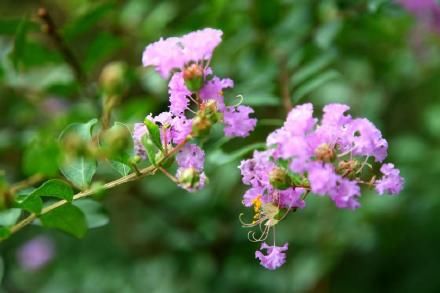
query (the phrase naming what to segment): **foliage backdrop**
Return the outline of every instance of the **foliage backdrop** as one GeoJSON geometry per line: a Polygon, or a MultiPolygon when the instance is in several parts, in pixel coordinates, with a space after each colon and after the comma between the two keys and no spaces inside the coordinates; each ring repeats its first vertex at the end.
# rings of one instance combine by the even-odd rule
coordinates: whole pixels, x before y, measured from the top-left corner
{"type": "MultiPolygon", "coordinates": [[[[358,1],[338,0],[245,0],[177,1],[129,0],[125,1],[47,0],[45,4],[65,41],[80,61],[86,77],[78,77],[45,33],[41,31],[36,14],[39,1],[17,1],[3,0],[0,4],[0,166],[7,181],[16,182],[36,173],[58,177],[56,139],[64,127],[73,122],[85,122],[101,114],[101,97],[98,81],[102,69],[112,61],[122,61],[128,65],[128,73],[124,76],[129,89],[112,115],[114,119],[129,124],[143,120],[146,114],[167,110],[166,84],[152,71],[141,68],[141,53],[146,45],[162,36],[179,35],[205,26],[224,30],[224,41],[217,49],[212,63],[219,74],[235,79],[236,87],[230,95],[243,94],[246,102],[256,109],[259,125],[250,138],[225,141],[220,148],[214,142],[222,137],[220,133],[208,144],[207,173],[211,180],[207,189],[192,195],[177,188],[164,176],[158,175],[119,187],[103,195],[101,200],[111,223],[90,230],[82,241],[59,232],[44,230],[37,226],[29,227],[0,245],[0,292],[354,292],[438,292],[440,285],[438,274],[440,229],[440,198],[438,194],[440,167],[440,39],[437,31],[418,25],[418,20],[394,2],[383,0],[358,1]],[[285,116],[281,95],[287,87],[294,104],[310,100],[318,109],[327,102],[343,102],[351,105],[353,115],[367,117],[377,125],[389,141],[391,158],[402,171],[407,183],[404,192],[399,197],[380,197],[364,192],[361,208],[354,212],[336,209],[330,201],[308,198],[308,208],[289,217],[277,232],[279,242],[289,241],[290,248],[287,265],[273,273],[260,267],[254,257],[256,245],[249,242],[238,220],[243,189],[237,167],[246,145],[263,141],[285,116]],[[23,244],[41,233],[54,242],[55,257],[43,268],[30,272],[24,269],[16,256],[23,244]]],[[[101,166],[97,177],[102,183],[118,175],[109,167],[101,166]]],[[[84,202],[91,209],[99,209],[92,202],[84,202]]],[[[106,222],[104,217],[96,220],[106,222]]]]}

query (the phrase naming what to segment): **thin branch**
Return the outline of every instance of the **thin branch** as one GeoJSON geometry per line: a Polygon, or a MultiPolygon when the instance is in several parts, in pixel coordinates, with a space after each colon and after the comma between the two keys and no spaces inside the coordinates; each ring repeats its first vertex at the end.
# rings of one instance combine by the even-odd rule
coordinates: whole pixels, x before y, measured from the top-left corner
{"type": "Polygon", "coordinates": [[[179,184],[179,182],[177,178],[171,174],[164,168],[160,166],[159,165],[158,169],[171,180],[175,183],[178,184],[179,184]]]}
{"type": "Polygon", "coordinates": [[[51,39],[56,47],[63,57],[65,61],[69,64],[73,71],[77,79],[80,83],[84,83],[86,80],[86,76],[82,68],[80,63],[59,33],[55,24],[52,18],[45,7],[39,7],[37,14],[42,23],[41,27],[42,31],[46,33],[51,39]]]}
{"type": "Polygon", "coordinates": [[[289,89],[289,78],[290,74],[288,69],[287,66],[287,58],[284,56],[280,58],[279,63],[279,80],[280,92],[283,104],[284,110],[285,108],[286,113],[289,113],[293,106],[291,101],[291,97],[289,89]]]}
{"type": "MultiPolygon", "coordinates": [[[[175,154],[189,141],[191,137],[187,137],[186,139],[170,151],[167,156],[161,159],[156,166],[151,165],[141,170],[139,170],[140,174],[139,175],[135,172],[128,175],[107,183],[102,186],[102,190],[108,190],[118,186],[138,179],[150,175],[155,174],[158,169],[161,168],[160,164],[167,160],[167,159],[175,154]]],[[[55,209],[69,202],[65,200],[60,200],[44,208],[39,215],[33,213],[28,216],[10,228],[11,235],[15,233],[31,223],[39,216],[46,214],[55,209]]],[[[93,188],[80,192],[74,195],[73,200],[77,200],[95,194],[96,190],[93,188]]],[[[4,240],[6,239],[0,239],[0,242],[4,240]]]]}
{"type": "Polygon", "coordinates": [[[9,192],[12,194],[14,194],[19,191],[23,189],[27,188],[43,180],[44,178],[45,177],[41,174],[35,174],[28,178],[13,185],[9,188],[9,192]]]}

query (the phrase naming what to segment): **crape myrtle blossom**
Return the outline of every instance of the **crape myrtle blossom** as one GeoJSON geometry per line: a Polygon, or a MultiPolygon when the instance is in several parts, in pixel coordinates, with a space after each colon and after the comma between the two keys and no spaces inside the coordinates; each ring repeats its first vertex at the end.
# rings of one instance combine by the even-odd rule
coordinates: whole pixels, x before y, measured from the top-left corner
{"type": "Polygon", "coordinates": [[[204,187],[206,180],[206,176],[203,171],[205,155],[204,151],[200,147],[195,144],[186,144],[182,149],[176,156],[176,161],[178,166],[177,175],[177,179],[181,182],[180,186],[185,189],[189,191],[195,191],[204,187]]]}
{"type": "Polygon", "coordinates": [[[219,122],[224,122],[224,134],[229,137],[247,137],[256,125],[256,119],[249,116],[254,112],[250,107],[241,105],[242,99],[238,105],[228,106],[224,98],[224,90],[234,87],[234,82],[228,78],[220,78],[214,74],[210,64],[214,49],[221,43],[222,31],[210,28],[206,28],[178,37],[173,37],[162,39],[147,46],[143,53],[142,62],[145,67],[153,67],[165,79],[170,78],[168,86],[169,102],[169,111],[155,116],[150,115],[145,118],[149,121],[142,123],[136,123],[133,130],[134,150],[139,159],[147,159],[147,150],[145,146],[146,137],[150,136],[146,123],[154,122],[159,127],[164,156],[167,151],[179,146],[180,150],[175,157],[178,167],[174,180],[183,188],[189,191],[195,191],[202,188],[208,180],[203,172],[204,152],[197,144],[187,144],[194,138],[202,138],[208,135],[213,125],[219,122]]]}
{"type": "Polygon", "coordinates": [[[182,69],[191,62],[200,62],[208,61],[211,59],[214,49],[221,43],[222,31],[210,28],[205,28],[205,29],[192,32],[181,37],[172,37],[160,40],[147,46],[143,53],[142,62],[145,67],[154,66],[157,72],[164,78],[168,78],[173,69],[182,69]]]}
{"type": "Polygon", "coordinates": [[[284,264],[286,260],[286,255],[285,251],[287,251],[288,247],[287,243],[282,246],[270,246],[265,243],[262,243],[260,250],[266,249],[268,255],[264,255],[261,251],[256,251],[255,256],[256,258],[260,260],[260,264],[266,268],[270,270],[274,270],[278,268],[284,264]]]}
{"type": "MultiPolygon", "coordinates": [[[[263,151],[255,151],[252,158],[241,162],[240,167],[243,183],[250,187],[243,195],[243,204],[247,207],[252,207],[254,211],[253,220],[249,223],[244,222],[240,214],[240,219],[244,227],[262,227],[260,236],[255,231],[248,234],[251,241],[262,242],[268,237],[270,231],[290,212],[305,207],[306,196],[311,193],[321,197],[328,197],[339,208],[354,210],[360,207],[361,185],[374,187],[379,194],[397,194],[402,190],[404,181],[399,172],[392,163],[383,163],[387,156],[388,145],[378,129],[368,119],[352,117],[347,113],[349,106],[341,104],[330,104],[324,107],[321,121],[314,117],[312,104],[302,104],[291,110],[283,126],[270,134],[267,139],[267,149],[263,151]],[[374,175],[373,163],[381,166],[378,178],[374,175]]],[[[285,253],[287,245],[280,247],[275,245],[271,246],[264,243],[260,250],[267,249],[267,256],[258,250],[256,256],[264,267],[273,270],[285,263],[285,253]]]]}

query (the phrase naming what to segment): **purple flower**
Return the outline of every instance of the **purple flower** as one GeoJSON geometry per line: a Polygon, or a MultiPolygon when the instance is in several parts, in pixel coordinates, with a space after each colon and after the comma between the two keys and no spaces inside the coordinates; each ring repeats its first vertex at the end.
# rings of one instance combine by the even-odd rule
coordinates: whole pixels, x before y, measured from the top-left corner
{"type": "MultiPolygon", "coordinates": [[[[260,227],[260,235],[255,231],[248,234],[251,241],[265,241],[273,227],[283,220],[290,211],[305,207],[305,198],[311,192],[318,195],[329,197],[338,208],[355,209],[360,206],[359,199],[361,195],[360,183],[370,186],[376,178],[363,170],[367,168],[374,170],[369,158],[373,157],[376,163],[380,163],[386,158],[388,145],[378,129],[366,118],[353,118],[347,113],[349,106],[341,104],[331,104],[324,107],[321,121],[313,117],[313,108],[311,104],[303,104],[292,109],[282,127],[269,134],[266,142],[267,150],[254,153],[252,158],[241,162],[240,167],[243,183],[250,186],[243,196],[243,204],[247,207],[252,207],[254,211],[253,219],[249,223],[239,218],[244,228],[260,227]],[[362,178],[372,176],[368,179],[362,178]]],[[[387,193],[396,194],[402,190],[403,179],[393,164],[383,164],[381,168],[382,178],[374,183],[379,194],[387,193]]],[[[270,246],[263,242],[260,250],[267,249],[267,254],[257,251],[256,256],[264,267],[273,270],[282,265],[286,257],[283,251],[287,250],[287,244],[281,247],[270,246]]]]}
{"type": "Polygon", "coordinates": [[[288,245],[287,243],[282,246],[270,246],[265,243],[262,243],[260,250],[266,249],[266,251],[267,255],[265,255],[260,251],[256,251],[255,256],[256,258],[260,260],[260,264],[264,267],[270,270],[274,270],[278,268],[284,264],[286,260],[286,256],[285,251],[289,250],[288,249],[288,245]]]}
{"type": "Polygon", "coordinates": [[[400,175],[400,171],[394,167],[393,163],[383,164],[380,170],[383,175],[380,180],[376,181],[375,186],[376,191],[381,195],[385,193],[392,194],[399,194],[403,187],[404,179],[400,175]]]}
{"type": "Polygon", "coordinates": [[[326,195],[335,188],[338,177],[334,170],[333,166],[330,164],[313,163],[308,169],[308,178],[310,182],[311,190],[315,193],[321,195],[326,195]]]}
{"type": "Polygon", "coordinates": [[[335,103],[337,104],[332,104],[326,105],[323,109],[322,125],[339,127],[345,125],[351,121],[351,116],[349,115],[345,115],[345,112],[349,110],[351,108],[347,105],[343,104],[339,104],[335,103]]]}
{"type": "Polygon", "coordinates": [[[200,62],[210,60],[215,47],[221,42],[222,31],[216,29],[206,28],[206,29],[195,31],[180,37],[172,37],[160,40],[147,46],[143,53],[142,62],[145,67],[154,66],[157,72],[164,78],[168,78],[168,77],[173,69],[183,69],[183,67],[191,62],[199,63],[200,62]]]}
{"type": "Polygon", "coordinates": [[[278,191],[277,193],[273,193],[278,195],[278,199],[275,201],[278,201],[279,207],[284,208],[304,208],[305,206],[305,202],[302,198],[302,196],[305,192],[305,188],[287,188],[289,189],[278,191]]]}
{"type": "Polygon", "coordinates": [[[17,254],[17,258],[18,262],[22,268],[29,271],[33,271],[37,270],[45,265],[52,260],[55,254],[53,241],[49,238],[45,236],[37,236],[24,244],[18,249],[17,254]]]}
{"type": "Polygon", "coordinates": [[[216,76],[215,76],[210,80],[208,80],[200,91],[200,95],[201,99],[205,101],[212,100],[216,100],[217,107],[220,111],[224,111],[225,106],[223,94],[223,90],[227,88],[231,88],[235,85],[232,80],[228,78],[222,79],[216,76]]]}
{"type": "Polygon", "coordinates": [[[242,161],[239,167],[241,171],[242,176],[242,180],[244,184],[251,185],[255,187],[262,187],[266,188],[270,185],[269,178],[269,174],[268,170],[271,170],[277,166],[271,159],[272,151],[268,150],[263,152],[259,151],[254,151],[253,158],[251,159],[242,161]]]}
{"type": "Polygon", "coordinates": [[[182,116],[178,116],[174,117],[171,123],[172,128],[171,129],[171,135],[172,141],[176,144],[178,144],[182,142],[191,134],[192,128],[192,119],[187,119],[186,117],[182,116]]]}
{"type": "MultiPolygon", "coordinates": [[[[234,84],[230,78],[220,78],[214,75],[212,69],[209,65],[214,49],[221,43],[222,31],[209,28],[205,28],[182,36],[163,39],[148,45],[143,52],[142,61],[145,67],[152,66],[164,79],[172,75],[168,85],[169,101],[169,112],[165,112],[155,117],[150,116],[146,118],[159,124],[162,145],[172,148],[182,144],[193,138],[204,138],[215,124],[223,119],[225,136],[247,136],[256,127],[256,119],[248,117],[254,111],[248,106],[226,107],[223,92],[226,88],[231,88],[234,84]]],[[[183,147],[176,157],[178,168],[175,178],[171,178],[180,186],[189,191],[194,191],[203,187],[208,179],[203,172],[204,154],[203,150],[194,143],[183,147]]],[[[142,137],[149,134],[144,124],[138,123],[134,127],[133,136],[135,153],[142,158],[146,159],[146,151],[142,142],[142,137]]],[[[267,183],[267,178],[256,178],[252,181],[264,181],[265,187],[261,190],[268,196],[266,189],[271,187],[267,183]]],[[[257,184],[263,185],[263,182],[257,184]]],[[[292,197],[291,201],[295,201],[292,197]]]]}
{"type": "Polygon", "coordinates": [[[357,199],[360,195],[360,188],[358,184],[354,181],[339,177],[336,188],[329,192],[331,198],[335,203],[338,208],[344,208],[355,209],[359,207],[360,205],[357,199]]]}
{"type": "Polygon", "coordinates": [[[163,78],[167,78],[172,70],[176,68],[181,68],[185,65],[185,60],[182,55],[182,50],[180,46],[180,39],[176,37],[173,37],[165,39],[161,39],[158,41],[147,46],[144,51],[142,58],[142,62],[145,67],[154,66],[156,70],[163,78]]]}
{"type": "Polygon", "coordinates": [[[245,137],[249,135],[251,131],[255,128],[256,124],[256,118],[250,118],[249,115],[254,112],[253,109],[247,106],[241,105],[237,107],[230,106],[225,108],[224,117],[224,131],[226,136],[233,137],[245,137]]]}
{"type": "Polygon", "coordinates": [[[134,125],[133,134],[134,152],[135,154],[143,159],[146,159],[146,151],[142,142],[142,137],[148,133],[148,131],[146,127],[143,123],[135,123],[134,125]]]}
{"type": "Polygon", "coordinates": [[[170,107],[170,112],[175,115],[180,115],[185,112],[188,106],[189,102],[188,96],[191,96],[191,92],[187,88],[184,81],[182,72],[178,72],[173,75],[169,83],[170,107]]]}
{"type": "Polygon", "coordinates": [[[247,207],[249,207],[253,205],[256,198],[260,196],[261,197],[264,192],[264,189],[257,187],[253,187],[249,189],[244,193],[242,203],[247,207]]]}
{"type": "Polygon", "coordinates": [[[197,170],[197,171],[201,171],[203,168],[205,156],[204,152],[200,147],[195,144],[186,144],[182,149],[176,156],[176,161],[179,167],[182,168],[193,168],[197,170]]]}
{"type": "Polygon", "coordinates": [[[377,162],[382,162],[386,158],[387,154],[388,145],[386,141],[382,137],[381,133],[370,121],[364,118],[359,118],[353,120],[350,126],[351,133],[350,140],[352,144],[351,148],[354,155],[369,156],[373,156],[377,162]]]}
{"type": "Polygon", "coordinates": [[[190,61],[195,62],[205,60],[210,60],[213,52],[215,48],[219,45],[222,40],[221,38],[223,33],[219,30],[210,28],[205,28],[205,29],[192,32],[185,35],[181,37],[182,51],[184,54],[186,59],[185,63],[190,61]]]}
{"type": "Polygon", "coordinates": [[[315,125],[317,119],[313,118],[313,105],[309,103],[297,106],[290,111],[284,124],[284,127],[290,134],[299,136],[304,135],[311,130],[312,130],[315,125]]]}

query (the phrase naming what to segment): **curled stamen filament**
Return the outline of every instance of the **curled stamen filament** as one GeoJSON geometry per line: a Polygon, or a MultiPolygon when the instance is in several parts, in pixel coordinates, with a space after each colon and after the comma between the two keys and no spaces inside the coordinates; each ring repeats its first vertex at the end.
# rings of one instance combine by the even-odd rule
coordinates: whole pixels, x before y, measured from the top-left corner
{"type": "Polygon", "coordinates": [[[248,233],[248,237],[249,241],[254,242],[258,242],[265,241],[267,238],[269,234],[270,228],[272,227],[268,226],[265,226],[264,230],[263,230],[261,235],[259,236],[261,237],[256,237],[256,232],[254,231],[249,231],[248,233]]]}
{"type": "Polygon", "coordinates": [[[237,104],[233,105],[233,107],[237,107],[243,103],[244,99],[243,95],[240,94],[238,95],[234,98],[238,98],[239,100],[239,102],[237,104]]]}

